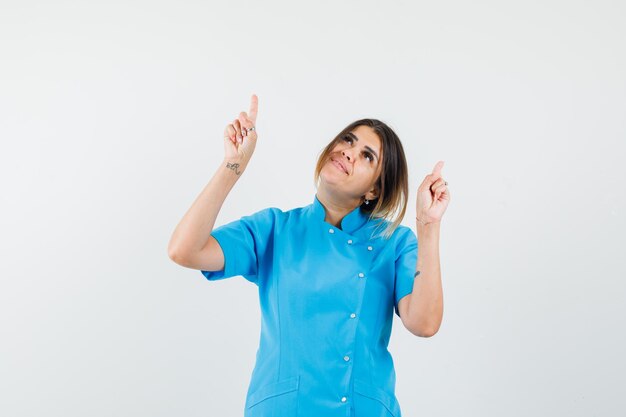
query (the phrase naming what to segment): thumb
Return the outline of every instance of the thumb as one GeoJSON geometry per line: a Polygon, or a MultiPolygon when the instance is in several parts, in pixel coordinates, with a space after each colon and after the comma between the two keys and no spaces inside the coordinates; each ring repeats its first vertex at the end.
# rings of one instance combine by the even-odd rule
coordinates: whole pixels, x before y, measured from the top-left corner
{"type": "Polygon", "coordinates": [[[441,176],[441,170],[444,164],[444,161],[438,161],[434,168],[432,172],[432,174],[438,178],[441,176]]]}

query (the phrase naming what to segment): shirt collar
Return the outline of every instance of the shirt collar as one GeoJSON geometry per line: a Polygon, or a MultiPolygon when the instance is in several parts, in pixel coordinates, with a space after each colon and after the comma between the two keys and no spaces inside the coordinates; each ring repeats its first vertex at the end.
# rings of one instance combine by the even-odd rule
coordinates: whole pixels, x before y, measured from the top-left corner
{"type": "MultiPolygon", "coordinates": [[[[341,230],[349,234],[352,234],[366,224],[369,219],[369,214],[363,212],[359,206],[346,215],[341,222],[341,230]]],[[[325,221],[326,212],[324,207],[315,194],[312,206],[312,215],[314,219],[321,221],[325,221]]]]}

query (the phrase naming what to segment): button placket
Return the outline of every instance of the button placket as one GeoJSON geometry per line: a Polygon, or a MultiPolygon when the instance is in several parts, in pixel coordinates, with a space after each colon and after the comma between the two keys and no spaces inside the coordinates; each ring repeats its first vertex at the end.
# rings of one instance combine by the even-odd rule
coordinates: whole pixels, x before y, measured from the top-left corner
{"type": "MultiPolygon", "coordinates": [[[[360,279],[366,278],[367,272],[372,266],[373,258],[373,245],[368,245],[369,242],[365,241],[361,243],[347,236],[345,241],[346,247],[351,247],[350,254],[353,248],[358,251],[354,253],[356,260],[358,258],[356,276],[358,281],[353,283],[363,283],[355,288],[358,295],[353,311],[349,313],[349,319],[355,319],[356,319],[363,302],[363,297],[365,293],[366,281],[360,279]]],[[[354,348],[358,326],[358,322],[355,320],[350,339],[351,342],[344,354],[342,358],[346,365],[345,372],[349,380],[352,380],[353,364],[354,359],[350,348],[354,348]]],[[[351,404],[348,400],[349,396],[343,396],[340,401],[345,404],[351,404]]],[[[332,232],[329,229],[329,233],[334,233],[334,229],[332,232]]],[[[339,237],[343,236],[340,232],[339,237]]]]}

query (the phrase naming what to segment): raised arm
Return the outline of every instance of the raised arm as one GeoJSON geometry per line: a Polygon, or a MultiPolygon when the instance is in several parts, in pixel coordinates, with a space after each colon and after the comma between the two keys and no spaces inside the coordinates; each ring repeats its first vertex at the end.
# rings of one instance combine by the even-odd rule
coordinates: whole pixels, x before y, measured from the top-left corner
{"type": "Polygon", "coordinates": [[[257,138],[257,130],[247,131],[256,125],[256,120],[258,105],[258,99],[256,95],[252,95],[249,115],[242,111],[236,120],[226,126],[224,133],[224,141],[225,157],[211,179],[190,207],[174,230],[168,245],[168,255],[175,263],[186,267],[211,271],[220,270],[224,268],[224,256],[221,248],[215,239],[209,235],[212,231],[217,217],[225,199],[246,168],[255,149],[257,138]]]}

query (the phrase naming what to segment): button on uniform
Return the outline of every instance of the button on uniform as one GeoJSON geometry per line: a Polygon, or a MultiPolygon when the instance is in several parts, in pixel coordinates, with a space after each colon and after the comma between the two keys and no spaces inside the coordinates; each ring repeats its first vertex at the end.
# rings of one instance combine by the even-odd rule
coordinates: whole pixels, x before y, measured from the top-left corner
{"type": "Polygon", "coordinates": [[[357,275],[361,278],[365,277],[364,276],[364,275],[362,272],[357,275]]]}
{"type": "Polygon", "coordinates": [[[352,244],[353,242],[352,238],[351,240],[350,238],[347,242],[348,244],[352,244]]]}
{"type": "Polygon", "coordinates": [[[373,249],[373,247],[372,246],[368,246],[368,251],[372,251],[373,249]]]}
{"type": "Polygon", "coordinates": [[[342,397],[341,400],[341,401],[345,403],[347,400],[347,398],[346,397],[342,397]]]}
{"type": "Polygon", "coordinates": [[[333,234],[334,233],[334,229],[330,228],[332,229],[329,229],[329,233],[333,234]]]}
{"type": "Polygon", "coordinates": [[[351,313],[350,316],[350,318],[355,318],[356,316],[356,314],[355,313],[351,313]]]}
{"type": "Polygon", "coordinates": [[[350,360],[350,357],[346,355],[345,357],[344,355],[344,361],[346,361],[346,362],[350,360]]]}

